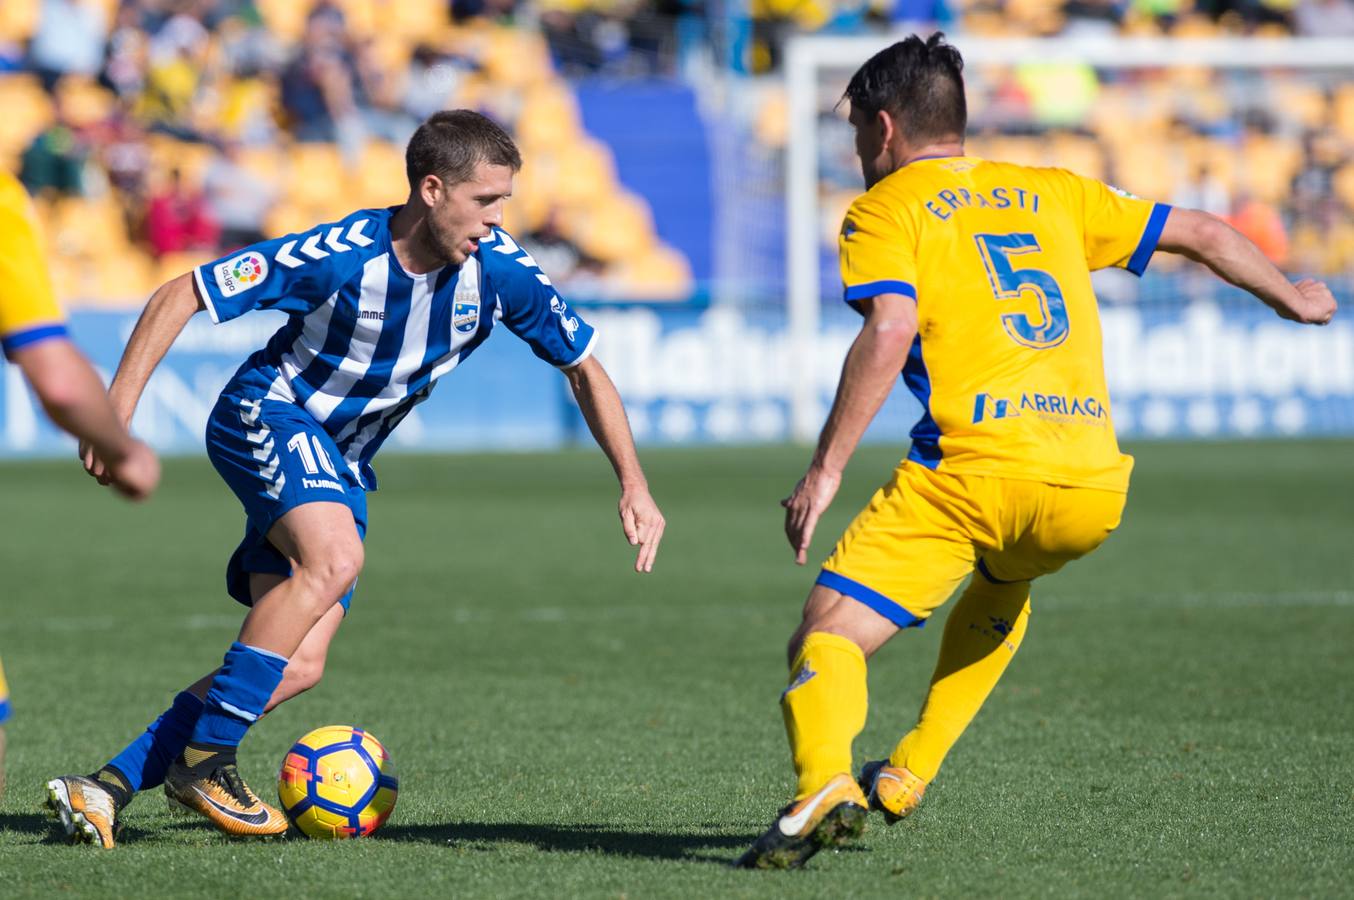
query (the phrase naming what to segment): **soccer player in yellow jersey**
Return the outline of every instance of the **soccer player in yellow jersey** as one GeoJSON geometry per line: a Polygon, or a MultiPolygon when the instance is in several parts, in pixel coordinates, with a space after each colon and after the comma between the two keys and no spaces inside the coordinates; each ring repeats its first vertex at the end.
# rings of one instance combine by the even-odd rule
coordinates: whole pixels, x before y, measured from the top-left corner
{"type": "Polygon", "coordinates": [[[926,40],[913,35],[874,56],[855,73],[845,92],[867,189],[847,212],[838,240],[846,299],[865,319],[846,359],[835,400],[811,463],[785,505],[787,536],[802,565],[816,525],[838,490],[842,470],[899,374],[924,406],[908,456],[847,529],[817,579],[789,647],[790,675],[781,703],[799,785],[792,801],[738,863],[759,868],[800,866],[819,849],[843,844],[862,832],[868,807],[881,810],[890,824],[914,810],[946,755],[998,681],[1027,631],[1031,582],[1096,549],[1120,523],[1132,461],[1117,448],[1103,369],[1101,331],[1089,272],[1113,265],[1141,274],[1156,250],[1184,254],[1258,297],[1286,319],[1324,325],[1336,310],[1327,286],[1309,279],[1292,285],[1247,239],[1213,216],[1137,199],[1065,170],[1011,165],[965,155],[966,112],[960,53],[937,34],[926,40]],[[945,624],[938,662],[918,721],[883,761],[868,763],[857,778],[851,774],[852,743],[866,721],[866,659],[902,628],[920,626],[972,575],[945,624]]]}
{"type": "MultiPolygon", "coordinates": [[[[7,359],[18,366],[51,419],[65,431],[109,453],[116,462],[110,474],[111,481],[125,496],[141,500],[152,492],[159,478],[159,463],[150,449],[130,436],[117,419],[98,375],[67,337],[65,318],[55,299],[37,233],[30,200],[20,183],[11,175],[0,170],[0,344],[7,359]]],[[[5,722],[10,712],[8,687],[0,669],[0,795],[4,789],[5,722]]]]}

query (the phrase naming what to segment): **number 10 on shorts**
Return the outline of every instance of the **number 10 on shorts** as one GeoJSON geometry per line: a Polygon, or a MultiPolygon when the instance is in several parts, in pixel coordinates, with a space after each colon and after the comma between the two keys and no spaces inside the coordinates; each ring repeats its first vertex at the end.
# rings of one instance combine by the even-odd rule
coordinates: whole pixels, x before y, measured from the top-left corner
{"type": "Polygon", "coordinates": [[[321,469],[331,477],[337,479],[337,472],[331,459],[318,437],[312,436],[305,433],[295,433],[287,443],[287,449],[298,456],[305,471],[309,475],[314,476],[320,474],[321,469]]]}

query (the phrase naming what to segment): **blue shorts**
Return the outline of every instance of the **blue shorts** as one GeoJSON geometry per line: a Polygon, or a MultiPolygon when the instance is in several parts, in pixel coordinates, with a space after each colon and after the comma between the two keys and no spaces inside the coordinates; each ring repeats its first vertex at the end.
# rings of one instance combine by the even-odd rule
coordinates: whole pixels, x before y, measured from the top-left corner
{"type": "MultiPolygon", "coordinates": [[[[310,502],[340,502],[350,508],[360,537],[365,538],[367,515],[366,492],[345,463],[333,440],[304,408],[289,402],[243,397],[230,392],[221,396],[208,419],[205,442],[209,459],[244,507],[247,518],[245,536],[227,565],[227,590],[231,597],[246,605],[252,604],[249,586],[250,573],[292,574],[289,560],[268,541],[267,534],[275,522],[292,509],[310,502]]],[[[340,599],[346,613],[353,594],[352,588],[340,599]]]]}

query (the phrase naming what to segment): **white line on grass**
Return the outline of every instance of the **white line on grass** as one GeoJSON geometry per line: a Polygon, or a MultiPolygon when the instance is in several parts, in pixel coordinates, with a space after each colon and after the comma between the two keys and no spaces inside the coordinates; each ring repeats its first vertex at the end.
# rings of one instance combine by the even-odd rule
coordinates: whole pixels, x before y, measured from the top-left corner
{"type": "MultiPolygon", "coordinates": [[[[1130,604],[1141,607],[1165,608],[1354,607],[1354,591],[1309,591],[1270,593],[1218,591],[1133,594],[1091,591],[1075,594],[1042,593],[1036,590],[1033,599],[1036,605],[1069,608],[1089,608],[1130,604]]],[[[562,622],[625,618],[682,618],[711,613],[731,618],[750,615],[760,617],[775,611],[769,607],[716,604],[667,606],[638,602],[616,606],[530,607],[511,610],[490,606],[443,608],[442,613],[455,625],[519,623],[554,626],[562,622]]],[[[28,627],[56,633],[103,631],[121,627],[138,628],[138,623],[109,616],[41,616],[10,623],[6,630],[28,627]]],[[[243,614],[201,614],[159,618],[155,623],[164,629],[213,630],[238,626],[243,614]]]]}

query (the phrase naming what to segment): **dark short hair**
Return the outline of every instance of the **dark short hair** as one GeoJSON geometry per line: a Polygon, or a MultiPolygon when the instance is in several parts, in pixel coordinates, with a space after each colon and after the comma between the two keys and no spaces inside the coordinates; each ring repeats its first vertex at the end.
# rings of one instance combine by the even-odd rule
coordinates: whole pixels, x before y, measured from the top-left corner
{"type": "Polygon", "coordinates": [[[872,120],[881,109],[893,116],[906,138],[913,143],[963,135],[966,129],[967,111],[962,73],[964,60],[958,50],[946,42],[943,33],[937,31],[925,40],[915,34],[875,54],[852,75],[843,97],[872,120]]]}
{"type": "Polygon", "coordinates": [[[522,162],[519,150],[507,132],[491,119],[470,110],[450,110],[436,113],[420,125],[411,138],[406,149],[406,173],[412,190],[416,190],[423,178],[432,173],[450,185],[471,180],[479,163],[510,166],[515,172],[520,170],[522,162]]]}

